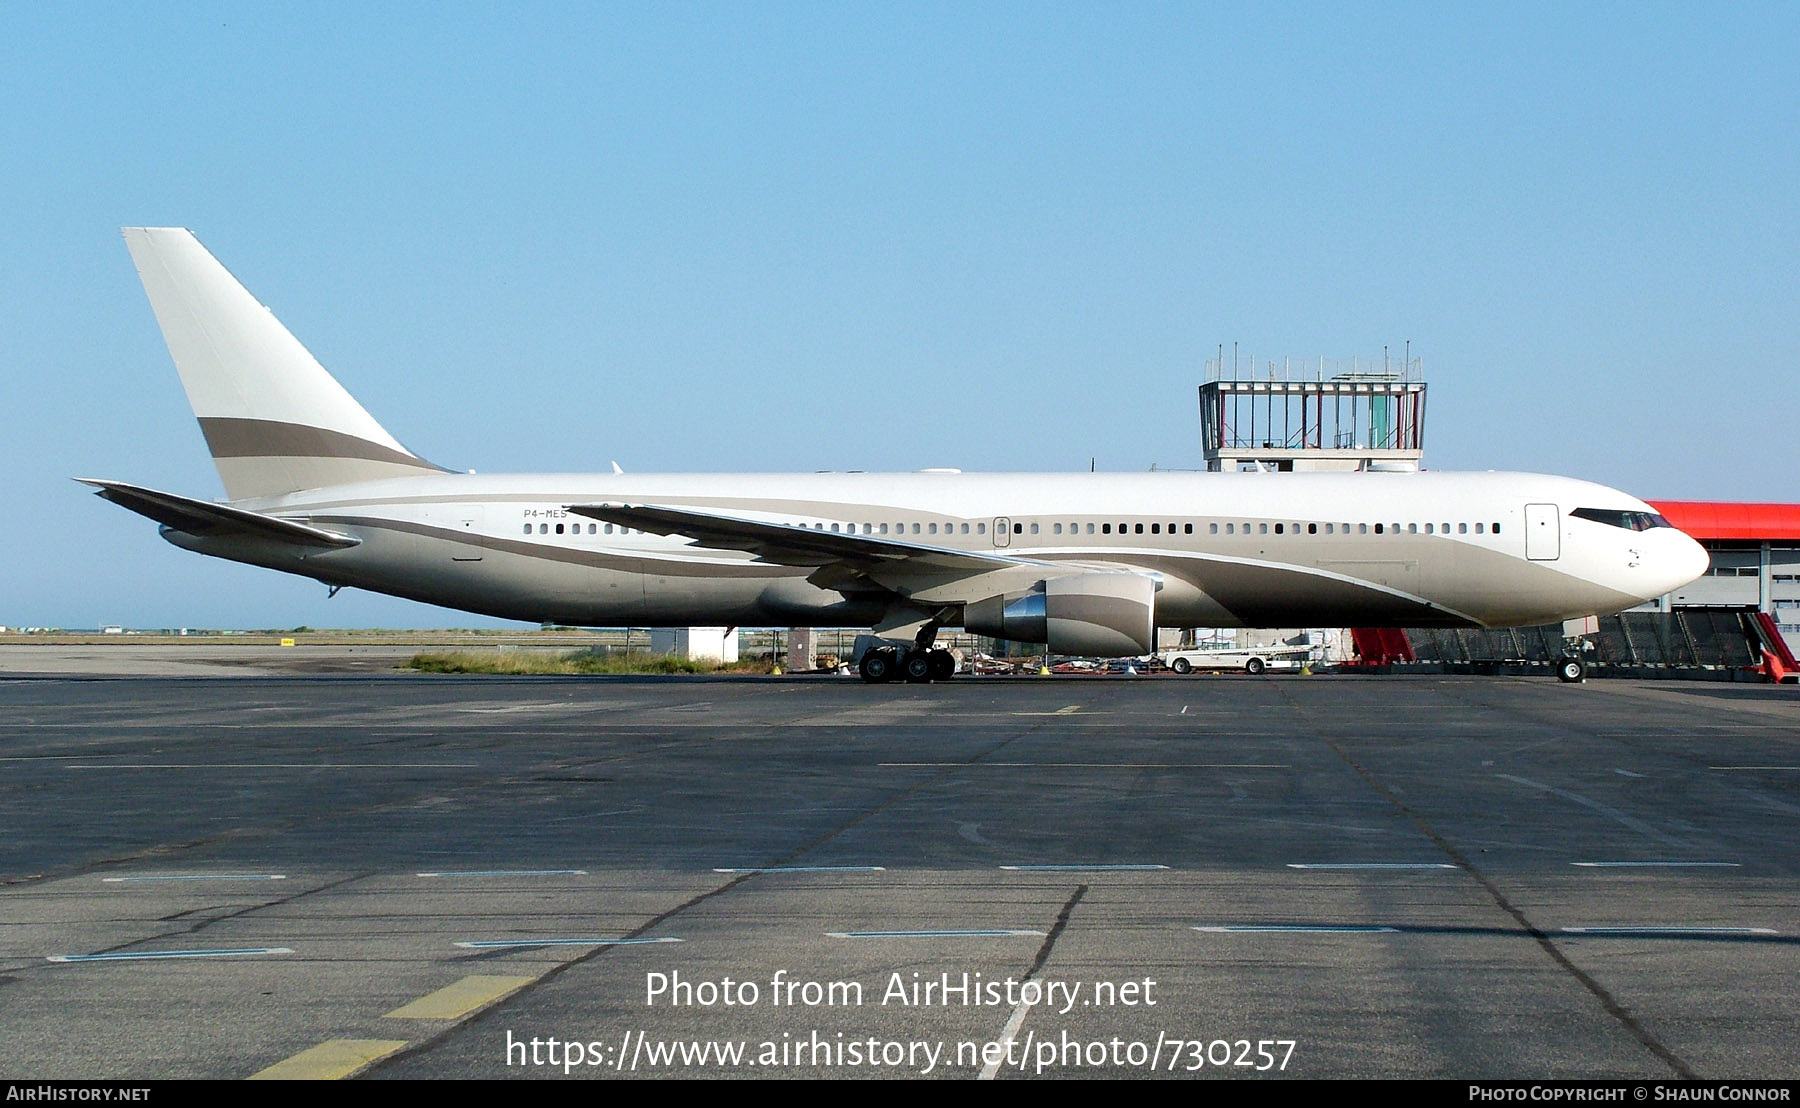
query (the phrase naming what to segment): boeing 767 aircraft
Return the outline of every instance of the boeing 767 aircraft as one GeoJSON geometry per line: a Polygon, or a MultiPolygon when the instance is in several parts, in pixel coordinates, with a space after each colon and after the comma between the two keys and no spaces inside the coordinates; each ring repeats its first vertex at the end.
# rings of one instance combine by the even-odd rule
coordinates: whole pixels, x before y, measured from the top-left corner
{"type": "Polygon", "coordinates": [[[126,228],[124,236],[229,499],[216,503],[113,481],[84,479],[105,498],[157,521],[169,542],[201,553],[485,615],[579,626],[868,626],[888,644],[862,653],[861,674],[868,681],[945,679],[955,667],[934,639],[943,626],[1046,646],[1051,653],[1121,656],[1151,651],[1156,626],[1517,626],[1615,612],[1669,592],[1704,572],[1707,553],[1638,498],[1581,480],[1517,473],[1315,473],[967,474],[945,469],[912,473],[480,475],[448,471],[412,453],[384,429],[186,229],[126,228]]]}

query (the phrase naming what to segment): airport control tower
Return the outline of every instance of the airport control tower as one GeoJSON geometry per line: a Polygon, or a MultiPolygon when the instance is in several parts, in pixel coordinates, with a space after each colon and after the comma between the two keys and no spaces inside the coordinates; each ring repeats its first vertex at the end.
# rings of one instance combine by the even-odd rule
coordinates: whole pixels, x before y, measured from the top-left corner
{"type": "Polygon", "coordinates": [[[1416,469],[1421,459],[1426,392],[1421,360],[1411,356],[1409,345],[1401,358],[1303,359],[1265,360],[1223,351],[1208,362],[1205,382],[1198,387],[1202,443],[1208,470],[1338,471],[1416,469]]]}

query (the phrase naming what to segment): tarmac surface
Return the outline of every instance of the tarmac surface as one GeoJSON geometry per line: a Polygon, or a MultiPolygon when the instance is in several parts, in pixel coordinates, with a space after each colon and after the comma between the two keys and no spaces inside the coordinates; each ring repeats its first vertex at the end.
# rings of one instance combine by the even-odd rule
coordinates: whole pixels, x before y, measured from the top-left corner
{"type": "Polygon", "coordinates": [[[1329,676],[981,679],[873,688],[847,678],[475,678],[330,671],[356,659],[288,652],[225,677],[157,676],[134,661],[70,663],[0,671],[0,1074],[31,1079],[293,1076],[431,1077],[884,1076],[1090,1076],[1794,1079],[1800,973],[1800,689],[1717,683],[1329,676]]]}

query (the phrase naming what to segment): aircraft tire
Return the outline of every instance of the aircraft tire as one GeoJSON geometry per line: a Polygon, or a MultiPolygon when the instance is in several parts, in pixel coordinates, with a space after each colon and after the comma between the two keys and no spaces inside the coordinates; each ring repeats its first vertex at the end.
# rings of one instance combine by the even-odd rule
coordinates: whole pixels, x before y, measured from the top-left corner
{"type": "Polygon", "coordinates": [[[916,650],[907,655],[901,667],[908,683],[928,683],[932,678],[932,666],[929,652],[916,650]]]}
{"type": "Polygon", "coordinates": [[[955,658],[950,651],[939,648],[930,651],[928,657],[930,678],[935,681],[949,680],[954,677],[956,670],[956,663],[955,658]]]}
{"type": "Polygon", "coordinates": [[[870,683],[886,683],[894,678],[896,669],[894,652],[887,648],[872,648],[865,652],[859,664],[859,673],[864,681],[870,683]]]}
{"type": "Polygon", "coordinates": [[[1565,657],[1558,662],[1557,674],[1560,681],[1567,683],[1578,683],[1584,680],[1586,675],[1586,664],[1582,659],[1574,657],[1565,657]]]}

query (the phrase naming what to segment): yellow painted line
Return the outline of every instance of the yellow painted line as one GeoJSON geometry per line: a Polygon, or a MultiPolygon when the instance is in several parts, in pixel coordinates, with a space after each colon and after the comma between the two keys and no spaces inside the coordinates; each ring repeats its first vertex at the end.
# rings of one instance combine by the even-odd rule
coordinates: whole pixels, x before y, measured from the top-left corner
{"type": "Polygon", "coordinates": [[[403,1019],[453,1020],[461,1018],[533,982],[537,978],[528,976],[472,975],[409,1003],[387,1014],[384,1018],[403,1019]]]}
{"type": "Polygon", "coordinates": [[[251,1076],[250,1080],[334,1080],[348,1077],[409,1044],[403,1040],[378,1040],[332,1039],[294,1055],[251,1076]]]}

